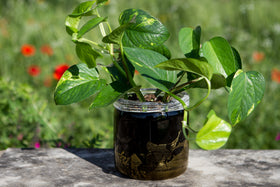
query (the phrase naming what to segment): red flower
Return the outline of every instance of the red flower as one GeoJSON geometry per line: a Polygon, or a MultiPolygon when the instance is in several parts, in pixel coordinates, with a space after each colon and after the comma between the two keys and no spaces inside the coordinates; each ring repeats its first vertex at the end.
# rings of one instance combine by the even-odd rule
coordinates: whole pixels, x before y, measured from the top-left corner
{"type": "Polygon", "coordinates": [[[280,70],[276,69],[273,69],[271,73],[271,77],[272,81],[274,81],[278,83],[280,83],[280,70]]]}
{"type": "Polygon", "coordinates": [[[35,47],[32,45],[28,44],[24,44],[23,46],[22,44],[21,51],[22,55],[26,56],[27,57],[34,56],[36,51],[35,47]]]}
{"type": "Polygon", "coordinates": [[[140,74],[139,71],[135,70],[135,75],[139,75],[140,74]]]}
{"type": "Polygon", "coordinates": [[[48,55],[48,56],[52,56],[53,54],[53,49],[48,45],[43,45],[43,47],[42,45],[40,49],[42,53],[48,55]]]}
{"type": "Polygon", "coordinates": [[[55,67],[55,70],[53,74],[54,79],[59,80],[62,76],[65,71],[69,68],[69,65],[65,64],[61,64],[63,65],[59,65],[55,67]]]}
{"type": "Polygon", "coordinates": [[[253,60],[257,63],[262,61],[263,59],[264,61],[265,56],[266,55],[262,52],[257,51],[253,53],[252,56],[253,60]]]}
{"type": "Polygon", "coordinates": [[[39,75],[41,72],[41,68],[39,66],[35,65],[32,65],[28,67],[28,74],[34,77],[39,75]]]}

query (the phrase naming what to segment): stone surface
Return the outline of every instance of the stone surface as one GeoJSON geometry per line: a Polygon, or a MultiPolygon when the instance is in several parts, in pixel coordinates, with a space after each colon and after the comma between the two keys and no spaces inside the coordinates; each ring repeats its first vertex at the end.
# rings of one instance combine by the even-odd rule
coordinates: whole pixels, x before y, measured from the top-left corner
{"type": "Polygon", "coordinates": [[[209,187],[214,186],[280,186],[280,150],[218,150],[214,151],[190,150],[188,170],[179,177],[171,179],[159,181],[145,181],[130,179],[120,174],[114,167],[113,150],[109,149],[58,149],[7,149],[0,158],[0,186],[5,186],[9,187],[16,186],[27,186],[73,186],[77,187],[94,186],[118,186],[122,187],[129,186],[193,186],[205,186],[209,187]]]}

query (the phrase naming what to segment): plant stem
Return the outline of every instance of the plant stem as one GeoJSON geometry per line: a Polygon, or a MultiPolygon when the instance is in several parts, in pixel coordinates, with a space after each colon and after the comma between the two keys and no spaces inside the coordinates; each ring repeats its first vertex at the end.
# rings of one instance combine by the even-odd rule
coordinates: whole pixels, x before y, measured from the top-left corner
{"type": "MultiPolygon", "coordinates": [[[[78,39],[78,42],[82,42],[91,44],[100,48],[103,50],[107,50],[108,49],[104,46],[100,44],[93,41],[89,40],[85,38],[82,38],[78,39]]],[[[107,51],[107,53],[110,53],[110,51],[107,51]]]]}
{"type": "MultiPolygon", "coordinates": [[[[123,47],[122,43],[120,41],[120,45],[121,57],[125,72],[126,72],[126,76],[128,79],[128,80],[132,87],[136,87],[136,83],[134,81],[128,68],[127,62],[126,62],[124,54],[123,47]]],[[[139,90],[135,92],[139,100],[143,102],[144,100],[145,102],[145,99],[143,95],[140,90],[139,88],[139,90]]]]}
{"type": "MultiPolygon", "coordinates": [[[[124,72],[123,70],[119,65],[114,59],[114,51],[113,44],[108,44],[107,46],[107,50],[108,48],[109,52],[114,64],[119,71],[125,76],[127,77],[129,82],[132,87],[136,87],[136,84],[133,79],[129,71],[128,66],[126,62],[125,57],[123,51],[123,47],[121,41],[120,43],[121,57],[124,68],[124,72]]],[[[144,97],[140,90],[139,88],[139,90],[135,92],[139,100],[143,102],[144,101],[145,101],[144,97]]],[[[104,28],[103,23],[100,23],[99,25],[100,31],[103,37],[107,36],[104,28]]],[[[107,25],[110,32],[112,32],[111,28],[108,22],[106,22],[107,25]]],[[[101,17],[100,16],[97,10],[96,9],[97,16],[101,17]]]]}
{"type": "MultiPolygon", "coordinates": [[[[176,87],[182,79],[185,73],[186,72],[183,72],[179,79],[178,78],[177,82],[168,90],[172,92],[173,89],[176,88],[176,87]]],[[[163,102],[168,102],[170,97],[168,93],[165,93],[163,98],[163,102]]]]}
{"type": "Polygon", "coordinates": [[[172,90],[171,91],[171,92],[175,92],[182,89],[188,85],[199,81],[203,79],[203,77],[199,77],[199,78],[192,80],[188,82],[182,84],[177,87],[176,87],[172,90]]]}
{"type": "Polygon", "coordinates": [[[197,107],[207,99],[210,94],[211,90],[211,83],[208,78],[207,78],[203,76],[202,78],[204,78],[206,82],[208,87],[208,91],[205,97],[195,104],[194,106],[187,108],[188,111],[192,110],[197,107]]]}

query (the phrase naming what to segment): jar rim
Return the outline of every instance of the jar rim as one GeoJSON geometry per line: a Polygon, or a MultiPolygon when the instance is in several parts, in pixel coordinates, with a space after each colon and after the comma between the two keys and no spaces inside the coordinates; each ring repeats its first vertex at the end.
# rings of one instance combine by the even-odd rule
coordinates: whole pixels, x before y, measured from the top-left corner
{"type": "MultiPolygon", "coordinates": [[[[160,102],[142,102],[138,100],[132,100],[121,98],[117,100],[117,101],[113,103],[113,105],[117,110],[127,112],[141,113],[144,112],[148,113],[157,112],[166,112],[179,111],[184,109],[181,103],[177,100],[173,98],[171,98],[170,102],[166,103],[160,102]]],[[[177,95],[187,104],[185,105],[189,106],[189,96],[186,92],[182,92],[178,94],[177,95]]],[[[140,89],[143,94],[151,93],[155,93],[157,89],[150,88],[148,89],[140,89]]]]}

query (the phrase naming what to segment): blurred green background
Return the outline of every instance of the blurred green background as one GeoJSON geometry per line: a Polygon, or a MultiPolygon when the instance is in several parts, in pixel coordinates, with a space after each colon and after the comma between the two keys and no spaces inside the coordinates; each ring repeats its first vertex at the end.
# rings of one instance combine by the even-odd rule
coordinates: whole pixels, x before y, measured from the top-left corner
{"type": "MultiPolygon", "coordinates": [[[[66,34],[64,25],[65,17],[82,1],[76,0],[67,1],[63,0],[0,0],[0,130],[0,150],[9,147],[91,147],[113,148],[113,106],[93,111],[88,111],[88,104],[90,100],[68,106],[55,106],[53,99],[53,93],[57,81],[53,75],[56,67],[63,64],[72,65],[79,62],[75,54],[75,50],[70,37],[66,34]],[[27,44],[34,47],[22,53],[22,47],[27,44]]],[[[102,11],[102,15],[108,16],[113,28],[117,27],[118,17],[121,11],[127,8],[139,8],[145,10],[162,21],[171,32],[171,36],[167,43],[174,57],[182,56],[177,42],[178,32],[183,26],[194,27],[198,25],[202,26],[202,41],[208,40],[212,37],[217,35],[225,37],[240,53],[245,71],[255,70],[261,72],[266,78],[266,90],[264,99],[250,117],[235,127],[225,148],[246,149],[280,149],[280,114],[279,110],[280,90],[280,16],[279,12],[280,0],[215,0],[152,0],[131,1],[125,0],[111,0],[102,11]]],[[[191,114],[191,123],[194,129],[201,127],[209,110],[213,108],[220,117],[227,119],[226,102],[227,97],[224,90],[216,90],[211,94],[209,99],[191,114]]],[[[201,90],[195,90],[190,94],[193,101],[202,94],[201,90]]],[[[91,32],[86,36],[94,38],[95,34],[91,32]]],[[[193,141],[190,148],[197,148],[193,141]]]]}

